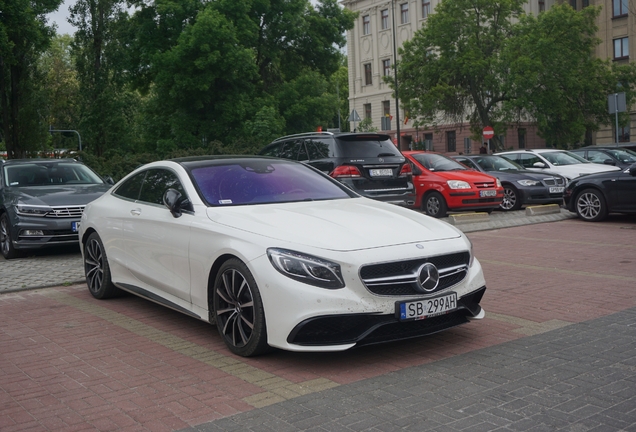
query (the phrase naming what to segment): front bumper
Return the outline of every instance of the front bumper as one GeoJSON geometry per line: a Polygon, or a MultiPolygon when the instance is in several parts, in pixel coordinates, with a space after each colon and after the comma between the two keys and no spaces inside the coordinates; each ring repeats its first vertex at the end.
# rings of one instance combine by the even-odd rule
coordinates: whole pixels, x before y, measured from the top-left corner
{"type": "Polygon", "coordinates": [[[73,223],[79,223],[80,218],[45,218],[21,217],[12,227],[12,233],[11,237],[14,248],[19,250],[30,249],[38,249],[48,247],[53,247],[63,245],[73,245],[78,244],[79,239],[78,232],[73,230],[73,223]],[[42,231],[42,235],[38,234],[34,234],[28,235],[27,231],[42,231]]]}
{"type": "Polygon", "coordinates": [[[544,187],[529,187],[525,188],[518,188],[521,196],[521,202],[528,205],[535,204],[561,204],[563,200],[563,193],[550,194],[548,189],[544,187]]]}

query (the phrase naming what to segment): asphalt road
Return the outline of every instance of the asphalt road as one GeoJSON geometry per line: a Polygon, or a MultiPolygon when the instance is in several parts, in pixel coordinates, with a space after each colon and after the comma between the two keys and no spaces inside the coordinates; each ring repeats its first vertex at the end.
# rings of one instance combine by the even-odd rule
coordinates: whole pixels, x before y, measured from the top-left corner
{"type": "MultiPolygon", "coordinates": [[[[207,431],[391,431],[398,430],[469,431],[636,431],[636,298],[634,294],[636,217],[612,216],[604,223],[589,223],[567,217],[552,222],[523,224],[467,231],[484,269],[488,288],[482,304],[487,318],[428,337],[334,353],[309,354],[277,351],[269,355],[250,359],[235,357],[225,348],[214,327],[133,296],[104,301],[93,300],[83,283],[7,291],[0,295],[0,431],[46,430],[207,431]]],[[[32,258],[55,266],[48,255],[32,258]]],[[[6,261],[0,261],[0,277],[4,280],[6,261]]]]}

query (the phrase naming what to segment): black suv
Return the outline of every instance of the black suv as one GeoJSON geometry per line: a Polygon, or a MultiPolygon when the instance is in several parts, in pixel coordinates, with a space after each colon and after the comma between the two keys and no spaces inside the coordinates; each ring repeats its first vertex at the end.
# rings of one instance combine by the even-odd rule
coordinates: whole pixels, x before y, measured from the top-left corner
{"type": "Polygon", "coordinates": [[[258,154],[299,161],[315,167],[341,182],[362,196],[399,205],[410,206],[414,204],[415,198],[411,167],[405,158],[393,143],[388,135],[373,133],[347,133],[315,132],[287,136],[277,139],[262,149],[258,154]]]}

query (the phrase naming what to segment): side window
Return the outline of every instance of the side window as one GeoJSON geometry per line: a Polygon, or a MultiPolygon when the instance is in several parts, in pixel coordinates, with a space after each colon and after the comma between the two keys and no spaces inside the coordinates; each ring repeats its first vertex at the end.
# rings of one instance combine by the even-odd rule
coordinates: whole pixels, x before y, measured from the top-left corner
{"type": "Polygon", "coordinates": [[[124,198],[134,200],[138,199],[142,183],[147,171],[143,171],[127,180],[114,191],[114,195],[124,198]]]}
{"type": "Polygon", "coordinates": [[[301,161],[307,161],[309,160],[308,153],[306,148],[306,144],[304,140],[299,140],[298,143],[298,151],[297,155],[296,160],[301,161]]]}
{"type": "Polygon", "coordinates": [[[330,153],[329,143],[322,140],[307,140],[305,143],[307,149],[308,155],[309,160],[315,160],[322,159],[330,157],[331,151],[330,153]]]}
{"type": "Polygon", "coordinates": [[[278,157],[291,160],[297,160],[297,154],[298,156],[301,141],[293,140],[285,141],[282,146],[280,153],[278,157]]]}
{"type": "Polygon", "coordinates": [[[281,146],[282,143],[277,143],[268,146],[260,153],[261,155],[273,157],[279,157],[281,146]]]}
{"type": "MultiPolygon", "coordinates": [[[[604,153],[597,150],[590,150],[589,149],[588,154],[586,159],[592,162],[597,163],[603,164],[605,160],[610,159],[612,159],[604,153]]],[[[581,156],[583,155],[578,154],[581,156]]]]}
{"type": "Polygon", "coordinates": [[[534,163],[541,162],[542,162],[540,158],[533,154],[521,154],[523,155],[518,155],[518,157],[517,162],[526,168],[534,168],[534,163]]]}
{"type": "Polygon", "coordinates": [[[175,189],[185,196],[185,192],[175,173],[169,170],[163,169],[152,169],[148,171],[143,184],[140,195],[139,200],[148,203],[163,205],[163,196],[166,190],[170,188],[175,189]]]}

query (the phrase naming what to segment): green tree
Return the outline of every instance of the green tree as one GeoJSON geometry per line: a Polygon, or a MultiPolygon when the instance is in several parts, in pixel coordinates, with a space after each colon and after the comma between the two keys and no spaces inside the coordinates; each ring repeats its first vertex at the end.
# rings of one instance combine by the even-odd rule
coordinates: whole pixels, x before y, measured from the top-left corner
{"type": "Polygon", "coordinates": [[[594,51],[600,40],[595,36],[597,29],[595,22],[601,8],[589,7],[576,11],[566,4],[552,6],[550,10],[537,16],[522,16],[516,35],[511,40],[505,55],[510,65],[508,92],[515,95],[508,105],[510,109],[529,114],[537,123],[540,136],[551,146],[562,147],[582,142],[587,133],[598,130],[600,124],[612,124],[607,107],[607,95],[616,92],[618,82],[624,83],[623,89],[632,101],[635,65],[611,65],[610,61],[595,58],[594,51]]]}
{"type": "Polygon", "coordinates": [[[73,44],[73,54],[75,58],[81,98],[79,104],[79,109],[82,114],[79,120],[79,129],[89,150],[99,156],[104,155],[107,150],[116,149],[130,151],[135,147],[132,138],[133,123],[139,104],[138,95],[127,90],[125,86],[125,40],[121,37],[122,27],[128,17],[122,0],[78,0],[70,9],[71,13],[69,22],[77,28],[73,44]]]}
{"type": "Polygon", "coordinates": [[[41,107],[45,105],[45,98],[42,87],[43,77],[37,66],[37,62],[41,54],[47,47],[54,32],[52,27],[46,25],[46,15],[58,8],[62,0],[0,0],[0,83],[1,139],[4,143],[9,158],[23,157],[30,151],[42,150],[46,141],[46,114],[41,107]]]}
{"type": "Polygon", "coordinates": [[[425,125],[435,127],[439,123],[461,123],[468,120],[475,135],[479,135],[483,126],[493,126],[496,132],[501,132],[509,119],[501,104],[512,97],[505,85],[509,66],[502,55],[507,40],[513,36],[513,22],[521,16],[523,0],[445,0],[437,5],[435,13],[428,17],[425,25],[399,51],[401,58],[397,66],[401,100],[404,109],[417,119],[415,126],[425,125]]]}

